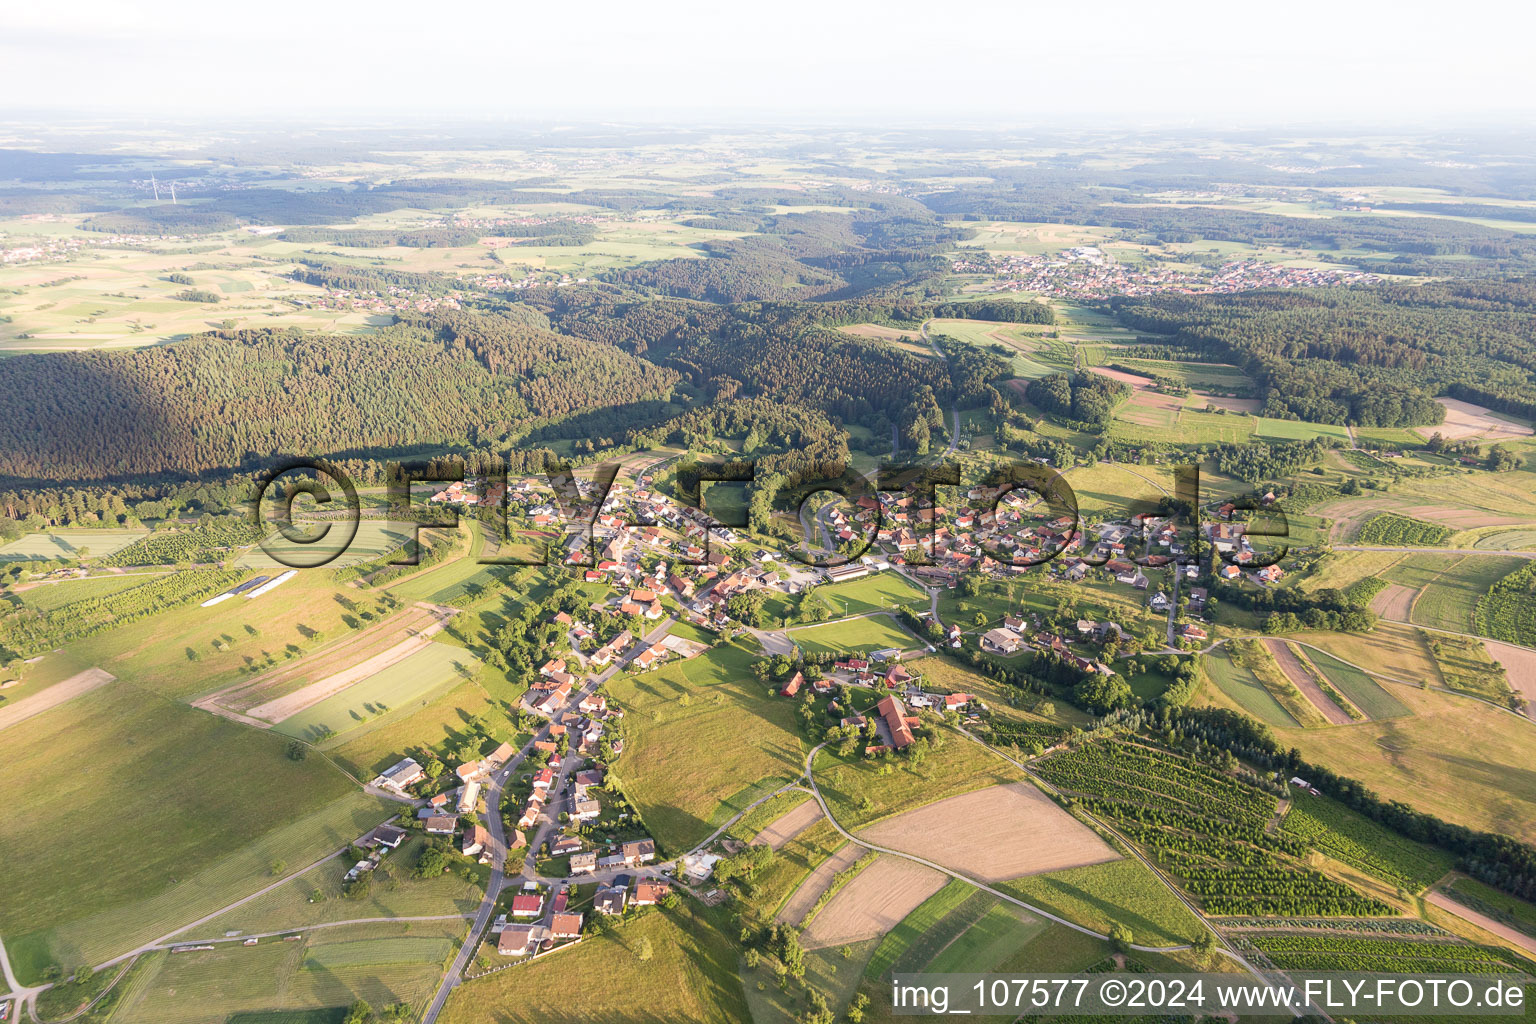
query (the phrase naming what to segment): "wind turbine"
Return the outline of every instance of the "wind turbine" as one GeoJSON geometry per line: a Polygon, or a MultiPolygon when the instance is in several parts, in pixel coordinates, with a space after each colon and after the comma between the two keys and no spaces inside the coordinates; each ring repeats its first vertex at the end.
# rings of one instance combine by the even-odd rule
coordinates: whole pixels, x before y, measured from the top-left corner
{"type": "Polygon", "coordinates": [[[160,196],[159,196],[157,179],[152,172],[152,187],[154,190],[155,200],[159,201],[160,196]]]}
{"type": "Polygon", "coordinates": [[[175,184],[173,180],[170,184],[171,198],[174,206],[177,202],[176,197],[175,184]]]}

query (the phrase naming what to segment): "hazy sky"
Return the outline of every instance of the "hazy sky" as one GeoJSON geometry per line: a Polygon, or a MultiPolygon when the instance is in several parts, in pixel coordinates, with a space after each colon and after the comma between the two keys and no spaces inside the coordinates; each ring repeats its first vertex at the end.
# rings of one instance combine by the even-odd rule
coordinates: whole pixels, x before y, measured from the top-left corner
{"type": "Polygon", "coordinates": [[[837,0],[589,2],[467,2],[279,0],[240,4],[184,0],[14,0],[0,7],[0,62],[6,84],[0,111],[61,110],[84,113],[324,115],[362,111],[439,115],[670,117],[683,115],[811,113],[1048,122],[1268,123],[1279,120],[1524,122],[1536,104],[1536,63],[1531,54],[1536,4],[1477,2],[1427,4],[1297,0],[1268,4],[1118,2],[841,2],[837,0]]]}

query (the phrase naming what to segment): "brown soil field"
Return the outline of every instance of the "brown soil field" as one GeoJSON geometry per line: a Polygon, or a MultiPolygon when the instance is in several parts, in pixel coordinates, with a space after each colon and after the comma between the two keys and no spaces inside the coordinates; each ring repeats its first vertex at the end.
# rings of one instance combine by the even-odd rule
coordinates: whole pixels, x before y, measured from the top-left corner
{"type": "MultiPolygon", "coordinates": [[[[1152,378],[1100,366],[1096,366],[1091,368],[1093,373],[1125,383],[1137,389],[1142,389],[1148,387],[1154,383],[1152,378]]],[[[1178,407],[1182,407],[1181,400],[1178,407]]]]}
{"type": "Polygon", "coordinates": [[[1484,645],[1488,654],[1506,670],[1508,681],[1512,689],[1526,699],[1526,716],[1536,722],[1536,651],[1515,645],[1485,638],[1484,645]]]}
{"type": "Polygon", "coordinates": [[[870,323],[845,326],[838,329],[842,332],[860,337],[884,340],[920,340],[922,336],[920,331],[898,329],[870,323]]]}
{"type": "Polygon", "coordinates": [[[1357,538],[1362,523],[1378,512],[1384,511],[1449,527],[1455,530],[1464,530],[1490,526],[1514,525],[1532,522],[1536,517],[1523,517],[1497,513],[1486,509],[1405,503],[1404,499],[1380,496],[1329,501],[1310,510],[1313,514],[1333,519],[1331,540],[1351,542],[1357,538]]]}
{"type": "Polygon", "coordinates": [[[1195,397],[1217,407],[1240,413],[1257,414],[1263,406],[1262,400],[1251,398],[1233,398],[1194,392],[1195,397]]]}
{"type": "Polygon", "coordinates": [[[1263,642],[1287,677],[1311,704],[1324,714],[1330,723],[1338,725],[1349,724],[1353,721],[1348,714],[1327,696],[1307,669],[1299,660],[1286,642],[1276,639],[1265,639],[1263,642]]]}
{"type": "Polygon", "coordinates": [[[116,677],[98,668],[91,668],[61,681],[37,693],[0,708],[0,730],[19,723],[29,718],[53,708],[109,682],[114,681],[116,677]]]}
{"type": "Polygon", "coordinates": [[[1416,432],[1427,439],[1437,432],[1447,439],[1456,439],[1475,436],[1492,439],[1522,437],[1531,435],[1533,431],[1531,427],[1507,421],[1496,417],[1484,407],[1454,399],[1438,398],[1438,402],[1446,408],[1446,418],[1441,424],[1416,428],[1416,432]]]}
{"type": "Polygon", "coordinates": [[[1175,411],[1182,411],[1185,400],[1180,398],[1148,390],[1142,390],[1133,395],[1128,404],[1134,406],[1175,411]]]}
{"type": "Polygon", "coordinates": [[[813,798],[790,810],[761,830],[753,841],[753,845],[767,845],[776,850],[808,828],[822,817],[820,807],[813,798]]]}
{"type": "Polygon", "coordinates": [[[302,690],[308,684],[328,682],[339,674],[372,661],[380,650],[386,654],[415,639],[416,645],[370,671],[376,671],[412,652],[443,626],[448,616],[429,605],[414,605],[369,628],[350,635],[290,664],[279,667],[254,679],[238,683],[193,702],[195,706],[215,711],[221,708],[243,713],[302,690]]]}
{"type": "Polygon", "coordinates": [[[1026,875],[1116,860],[1119,856],[1092,831],[1027,782],[995,786],[946,799],[878,823],[857,833],[859,838],[878,845],[911,854],[985,882],[998,882],[1026,875]]]}
{"type": "Polygon", "coordinates": [[[1525,517],[1502,515],[1479,509],[1447,508],[1442,505],[1409,505],[1395,510],[1400,514],[1436,523],[1456,529],[1473,529],[1488,526],[1514,525],[1536,521],[1536,517],[1525,517]]]}
{"type": "MultiPolygon", "coordinates": [[[[846,843],[812,871],[783,905],[775,916],[775,920],[781,923],[798,925],[830,885],[834,875],[855,863],[865,850],[853,843],[846,843]]],[[[810,805],[819,808],[814,800],[810,805]]]]}
{"type": "Polygon", "coordinates": [[[1411,609],[1418,592],[1414,589],[1398,584],[1389,584],[1371,601],[1370,610],[1380,617],[1403,622],[1409,622],[1411,609]]]}
{"type": "Polygon", "coordinates": [[[1536,955],[1536,938],[1522,932],[1474,910],[1435,890],[1425,893],[1426,901],[1509,942],[1531,954],[1536,955]]]}
{"type": "Polygon", "coordinates": [[[857,875],[818,912],[804,932],[801,941],[805,948],[814,949],[877,938],[889,931],[925,900],[945,884],[948,877],[937,871],[899,857],[882,855],[857,875]]]}

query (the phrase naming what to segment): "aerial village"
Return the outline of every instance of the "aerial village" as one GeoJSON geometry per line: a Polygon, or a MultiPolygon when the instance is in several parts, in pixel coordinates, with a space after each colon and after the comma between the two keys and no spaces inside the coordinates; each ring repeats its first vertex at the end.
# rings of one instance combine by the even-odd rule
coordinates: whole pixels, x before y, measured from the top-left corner
{"type": "MultiPolygon", "coordinates": [[[[505,501],[512,521],[545,532],[562,560],[600,595],[585,615],[557,614],[568,649],[539,666],[519,708],[533,724],[533,739],[520,750],[505,742],[483,758],[450,768],[407,756],[373,780],[374,788],[411,803],[413,818],[381,826],[358,841],[349,881],[370,871],[415,827],[456,856],[481,865],[492,863],[497,843],[506,850],[508,886],[487,939],[500,959],[538,956],[576,941],[599,920],[661,904],[678,884],[706,899],[723,898],[708,884],[713,865],[733,852],[729,840],[659,860],[656,843],[609,774],[624,753],[623,712],[603,695],[601,684],[618,672],[644,672],[703,653],[711,645],[690,636],[725,638],[745,629],[762,639],[792,635],[741,620],[752,596],[786,596],[891,571],[935,592],[956,589],[973,573],[1008,580],[1041,565],[1053,581],[1096,581],[1133,595],[1151,614],[1167,617],[1167,646],[1188,649],[1205,643],[1206,588],[1191,585],[1180,603],[1178,588],[1199,579],[1206,566],[1180,563],[1189,542],[1169,518],[1144,513],[1119,521],[1076,524],[1025,491],[973,486],[954,509],[897,491],[818,511],[828,548],[872,541],[862,556],[818,569],[751,543],[699,510],[671,499],[642,474],[631,483],[615,483],[599,505],[593,485],[579,478],[564,511],[546,482],[528,476],[499,486],[477,478],[436,490],[430,502],[465,512],[505,501]],[[573,903],[576,884],[598,886],[589,900],[573,903]],[[677,621],[696,627],[689,637],[668,632],[677,621]]],[[[827,735],[861,739],[863,757],[887,757],[909,750],[934,724],[925,714],[977,725],[989,712],[981,699],[929,684],[905,662],[908,657],[969,646],[1000,660],[1041,651],[1087,675],[1114,675],[1110,652],[1137,649],[1131,630],[1118,622],[1078,619],[1068,628],[1046,629],[1036,616],[1007,614],[983,624],[945,623],[925,613],[915,617],[909,646],[824,655],[763,658],[781,667],[758,676],[782,699],[827,698],[827,735]],[[847,699],[854,690],[871,694],[858,702],[847,699]]],[[[1276,566],[1245,574],[1238,568],[1257,558],[1236,505],[1223,502],[1200,529],[1217,574],[1265,586],[1282,577],[1276,566]]]]}

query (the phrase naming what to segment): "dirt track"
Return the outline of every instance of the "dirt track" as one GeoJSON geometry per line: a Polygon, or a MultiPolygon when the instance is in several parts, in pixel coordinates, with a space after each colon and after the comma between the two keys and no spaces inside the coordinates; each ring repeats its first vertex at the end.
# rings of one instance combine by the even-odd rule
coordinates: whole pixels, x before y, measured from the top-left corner
{"type": "Polygon", "coordinates": [[[994,786],[946,799],[904,813],[857,832],[859,838],[890,849],[908,853],[988,883],[1044,872],[1116,860],[1119,856],[1092,831],[1028,783],[1015,783],[994,786]]]}
{"type": "Polygon", "coordinates": [[[447,620],[443,618],[437,620],[416,634],[361,662],[291,693],[250,709],[248,716],[276,723],[280,722],[332,696],[425,648],[431,641],[431,637],[443,628],[447,620]]]}
{"type": "Polygon", "coordinates": [[[1531,954],[1536,955],[1536,938],[1484,915],[1464,905],[1437,891],[1431,890],[1425,894],[1426,901],[1446,911],[1512,943],[1531,954]]]}
{"type": "Polygon", "coordinates": [[[116,677],[99,668],[91,668],[59,682],[39,692],[0,709],[0,731],[59,705],[116,679],[116,677]]]}
{"type": "Polygon", "coordinates": [[[194,701],[192,705],[221,714],[232,712],[240,720],[250,722],[249,716],[253,709],[292,692],[290,688],[328,679],[367,657],[367,652],[380,650],[382,645],[390,646],[423,633],[428,636],[440,629],[448,614],[445,610],[426,605],[416,605],[364,630],[349,635],[293,662],[279,667],[254,679],[238,682],[194,701]]]}
{"type": "Polygon", "coordinates": [[[882,855],[857,875],[816,914],[802,936],[804,948],[813,949],[876,938],[888,932],[947,881],[946,875],[927,867],[895,856],[882,855]]]}
{"type": "Polygon", "coordinates": [[[1324,692],[1308,670],[1284,641],[1267,638],[1264,643],[1287,678],[1300,690],[1304,697],[1320,711],[1331,724],[1351,724],[1354,720],[1324,692]]]}

